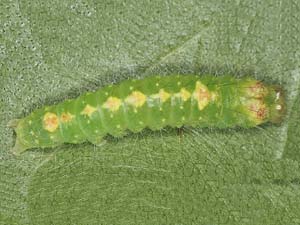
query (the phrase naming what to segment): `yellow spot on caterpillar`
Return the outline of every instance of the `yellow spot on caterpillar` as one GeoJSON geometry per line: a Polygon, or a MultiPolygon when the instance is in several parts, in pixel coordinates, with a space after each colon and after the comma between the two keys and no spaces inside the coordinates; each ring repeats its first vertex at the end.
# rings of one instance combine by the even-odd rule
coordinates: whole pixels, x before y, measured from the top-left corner
{"type": "Polygon", "coordinates": [[[165,89],[160,89],[159,93],[157,94],[152,95],[151,97],[157,99],[161,99],[159,100],[163,103],[169,99],[171,95],[167,92],[165,91],[163,90],[165,89]]]}
{"type": "Polygon", "coordinates": [[[280,98],[281,93],[280,92],[276,92],[276,100],[277,102],[280,98]]]}
{"type": "Polygon", "coordinates": [[[159,92],[160,100],[163,102],[167,101],[170,97],[170,95],[167,91],[166,93],[162,88],[159,92]]]}
{"type": "Polygon", "coordinates": [[[135,107],[140,107],[144,104],[146,100],[146,96],[142,93],[138,91],[135,91],[131,93],[132,94],[128,96],[125,100],[126,103],[131,105],[135,107]]]}
{"type": "Polygon", "coordinates": [[[115,97],[109,97],[106,102],[102,105],[102,107],[107,109],[113,112],[118,110],[121,105],[121,100],[119,98],[115,97]]]}
{"type": "Polygon", "coordinates": [[[199,81],[196,82],[196,87],[194,92],[193,93],[193,98],[198,102],[198,106],[199,110],[203,110],[208,104],[211,98],[211,94],[206,86],[199,81]]]}
{"type": "Polygon", "coordinates": [[[157,88],[159,85],[159,83],[156,83],[157,88]]]}
{"type": "Polygon", "coordinates": [[[216,100],[218,96],[217,96],[216,92],[211,92],[211,100],[214,101],[216,100]]]}
{"type": "Polygon", "coordinates": [[[280,105],[276,105],[276,109],[279,110],[283,109],[282,108],[282,106],[280,105]]]}
{"type": "Polygon", "coordinates": [[[47,112],[44,116],[43,121],[43,125],[44,129],[50,132],[53,132],[58,128],[59,122],[57,115],[53,113],[47,112]]]}
{"type": "Polygon", "coordinates": [[[97,109],[94,107],[88,104],[87,104],[83,111],[81,113],[82,115],[86,115],[90,117],[97,109]]]}
{"type": "Polygon", "coordinates": [[[108,92],[105,92],[105,95],[108,96],[108,92]]]}
{"type": "Polygon", "coordinates": [[[246,92],[247,97],[260,98],[264,97],[267,93],[268,92],[266,88],[265,87],[262,82],[258,81],[256,81],[252,80],[244,84],[246,92]]]}
{"type": "Polygon", "coordinates": [[[67,113],[63,112],[61,115],[60,120],[63,122],[70,122],[74,117],[75,116],[68,112],[67,113]]]}
{"type": "Polygon", "coordinates": [[[180,95],[183,101],[187,101],[191,96],[191,93],[184,88],[181,88],[180,93],[180,95]]]}

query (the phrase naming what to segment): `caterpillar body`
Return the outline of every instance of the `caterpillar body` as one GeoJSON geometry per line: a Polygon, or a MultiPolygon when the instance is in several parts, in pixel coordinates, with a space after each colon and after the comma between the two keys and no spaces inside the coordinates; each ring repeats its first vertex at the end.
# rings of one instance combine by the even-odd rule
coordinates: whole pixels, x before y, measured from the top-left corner
{"type": "Polygon", "coordinates": [[[104,87],[94,92],[88,92],[75,99],[70,99],[55,105],[43,107],[34,111],[26,117],[12,122],[17,135],[13,153],[19,154],[28,149],[37,148],[53,147],[66,143],[80,143],[88,141],[95,144],[100,143],[103,137],[108,134],[115,136],[123,136],[127,130],[138,132],[147,127],[153,130],[157,130],[166,126],[177,127],[183,126],[214,127],[224,128],[237,126],[247,128],[253,127],[266,122],[278,123],[283,119],[285,104],[282,89],[276,85],[269,85],[252,78],[235,78],[231,76],[223,76],[219,77],[207,75],[203,76],[189,75],[171,75],[167,76],[152,76],[139,80],[127,80],[117,84],[104,87]]]}

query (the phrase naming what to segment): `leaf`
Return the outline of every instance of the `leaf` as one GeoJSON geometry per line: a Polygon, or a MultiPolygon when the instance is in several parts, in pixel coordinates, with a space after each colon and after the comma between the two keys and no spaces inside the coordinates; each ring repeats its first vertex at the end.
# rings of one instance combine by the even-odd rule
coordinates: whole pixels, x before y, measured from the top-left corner
{"type": "Polygon", "coordinates": [[[299,122],[299,73],[299,3],[295,1],[278,2],[274,1],[154,1],[83,1],[79,0],[55,1],[11,1],[3,0],[0,4],[0,111],[0,221],[5,224],[299,224],[299,189],[300,177],[299,168],[300,150],[298,146],[299,122]],[[181,138],[175,130],[167,128],[159,132],[144,131],[139,134],[131,134],[123,138],[108,137],[105,145],[99,147],[88,144],[64,146],[50,150],[29,151],[17,158],[8,153],[15,139],[12,130],[5,126],[9,120],[25,116],[36,108],[58,102],[124,79],[171,73],[189,74],[231,74],[235,76],[252,75],[262,80],[281,84],[286,91],[288,113],[284,123],[279,126],[268,125],[251,129],[207,129],[185,128],[181,138]]]}

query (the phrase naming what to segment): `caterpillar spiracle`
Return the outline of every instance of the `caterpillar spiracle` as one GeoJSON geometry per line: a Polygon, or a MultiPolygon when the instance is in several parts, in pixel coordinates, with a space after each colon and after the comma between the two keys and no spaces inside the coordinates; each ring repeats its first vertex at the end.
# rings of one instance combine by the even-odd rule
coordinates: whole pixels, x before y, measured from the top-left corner
{"type": "Polygon", "coordinates": [[[138,80],[126,80],[118,84],[107,86],[93,92],[86,93],[75,99],[69,99],[55,105],[43,107],[35,110],[25,118],[14,120],[9,124],[14,128],[17,135],[13,153],[18,155],[28,149],[37,148],[53,147],[66,143],[80,143],[88,141],[95,144],[100,143],[104,136],[108,134],[119,137],[125,134],[126,130],[138,132],[147,127],[154,131],[167,126],[176,127],[187,126],[229,128],[236,127],[250,128],[267,122],[280,123],[285,113],[285,101],[282,89],[279,85],[266,84],[258,80],[249,77],[241,78],[235,78],[231,76],[222,76],[218,77],[209,75],[202,76],[192,75],[170,75],[168,76],[152,76],[138,80]]]}

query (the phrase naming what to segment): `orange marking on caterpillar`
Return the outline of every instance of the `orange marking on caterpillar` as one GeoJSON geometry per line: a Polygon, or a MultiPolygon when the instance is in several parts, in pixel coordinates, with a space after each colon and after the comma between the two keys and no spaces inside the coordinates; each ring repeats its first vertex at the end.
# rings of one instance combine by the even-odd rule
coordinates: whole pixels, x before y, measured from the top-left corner
{"type": "Polygon", "coordinates": [[[258,81],[255,81],[255,83],[251,82],[250,86],[247,87],[247,91],[246,92],[248,97],[259,98],[263,98],[267,93],[267,91],[265,87],[262,82],[258,81]]]}
{"type": "Polygon", "coordinates": [[[197,81],[195,90],[193,94],[194,99],[196,99],[198,103],[198,106],[199,110],[203,110],[208,104],[211,98],[211,94],[206,86],[199,81],[197,81]]]}
{"type": "Polygon", "coordinates": [[[252,99],[247,102],[249,113],[249,114],[253,121],[260,123],[264,120],[265,120],[268,115],[268,110],[266,106],[261,100],[256,99],[252,99]]]}
{"type": "Polygon", "coordinates": [[[111,111],[113,111],[113,112],[118,110],[121,105],[121,100],[119,98],[115,97],[109,97],[105,103],[103,104],[103,108],[105,108],[111,111]]]}
{"type": "Polygon", "coordinates": [[[126,103],[131,105],[135,107],[139,107],[143,106],[146,101],[146,96],[142,93],[138,91],[135,91],[131,93],[132,94],[128,96],[125,100],[126,103]]]}
{"type": "Polygon", "coordinates": [[[58,128],[59,122],[57,115],[53,113],[47,112],[44,116],[43,121],[43,125],[44,129],[50,132],[53,132],[58,128]]]}
{"type": "Polygon", "coordinates": [[[70,122],[74,117],[75,116],[68,112],[67,113],[63,112],[61,115],[60,120],[65,123],[68,122],[70,122]]]}
{"type": "Polygon", "coordinates": [[[81,113],[83,115],[88,115],[90,117],[97,109],[96,108],[91,106],[92,105],[87,104],[86,106],[81,113]]]}

